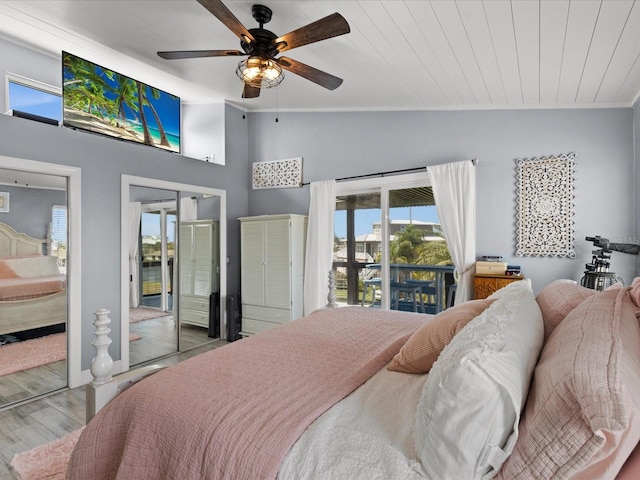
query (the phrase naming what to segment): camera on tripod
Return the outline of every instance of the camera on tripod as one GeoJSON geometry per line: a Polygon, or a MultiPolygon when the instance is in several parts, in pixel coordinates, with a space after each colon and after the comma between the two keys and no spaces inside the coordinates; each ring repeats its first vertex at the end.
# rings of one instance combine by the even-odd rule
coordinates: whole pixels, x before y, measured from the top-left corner
{"type": "Polygon", "coordinates": [[[581,285],[591,289],[602,290],[617,282],[621,282],[620,278],[616,277],[615,273],[609,271],[611,255],[607,255],[613,251],[617,251],[625,253],[636,254],[640,253],[640,245],[623,243],[612,243],[607,239],[600,236],[585,237],[585,240],[594,243],[592,244],[599,249],[592,251],[592,258],[591,262],[585,265],[586,269],[585,274],[581,281],[581,285]]]}

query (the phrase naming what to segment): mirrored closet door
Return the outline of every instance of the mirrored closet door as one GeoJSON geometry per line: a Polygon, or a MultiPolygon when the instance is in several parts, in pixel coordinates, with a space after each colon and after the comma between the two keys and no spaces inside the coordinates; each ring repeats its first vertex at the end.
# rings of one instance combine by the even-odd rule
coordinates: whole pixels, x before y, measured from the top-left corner
{"type": "Polygon", "coordinates": [[[60,389],[67,387],[67,336],[68,326],[67,261],[70,251],[67,222],[68,197],[67,177],[33,172],[0,168],[0,408],[60,389]]]}
{"type": "MultiPolygon", "coordinates": [[[[123,210],[123,230],[126,222],[127,233],[123,232],[123,252],[128,252],[128,286],[123,290],[123,318],[128,318],[128,337],[121,340],[128,346],[128,366],[138,366],[168,355],[196,347],[220,337],[223,310],[220,305],[225,286],[221,278],[220,258],[226,258],[226,247],[221,240],[221,220],[223,216],[224,192],[162,181],[127,176],[128,208],[123,210]]],[[[123,364],[127,356],[123,351],[123,364]]]]}

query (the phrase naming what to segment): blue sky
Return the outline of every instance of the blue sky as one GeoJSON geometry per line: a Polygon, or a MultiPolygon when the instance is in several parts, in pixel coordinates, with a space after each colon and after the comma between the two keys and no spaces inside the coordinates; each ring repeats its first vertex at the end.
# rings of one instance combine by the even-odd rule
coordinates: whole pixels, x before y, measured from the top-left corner
{"type": "MultiPolygon", "coordinates": [[[[394,208],[390,209],[390,218],[393,220],[414,220],[439,223],[435,206],[424,206],[422,207],[412,207],[394,208]]],[[[372,224],[380,221],[380,209],[367,209],[365,210],[356,210],[355,219],[355,236],[373,232],[372,224]]],[[[335,235],[341,238],[346,238],[346,211],[336,211],[335,218],[335,235]]]]}
{"type": "MultiPolygon", "coordinates": [[[[160,236],[160,214],[146,213],[142,213],[141,220],[141,235],[147,235],[160,236]]],[[[171,242],[174,238],[174,226],[175,216],[168,215],[167,220],[167,236],[171,242]]]]}
{"type": "Polygon", "coordinates": [[[61,122],[62,114],[62,101],[61,96],[39,90],[16,83],[10,81],[9,86],[10,109],[16,110],[55,119],[61,122]]]}

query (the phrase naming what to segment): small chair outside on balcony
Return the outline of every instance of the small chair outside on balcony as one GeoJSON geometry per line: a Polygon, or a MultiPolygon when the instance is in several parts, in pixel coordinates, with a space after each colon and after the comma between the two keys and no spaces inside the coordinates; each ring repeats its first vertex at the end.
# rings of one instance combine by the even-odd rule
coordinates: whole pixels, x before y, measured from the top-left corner
{"type": "Polygon", "coordinates": [[[368,290],[371,289],[371,300],[370,307],[380,307],[381,289],[381,278],[371,278],[363,281],[363,291],[361,303],[361,306],[365,306],[368,290]]]}
{"type": "Polygon", "coordinates": [[[409,285],[415,286],[420,288],[420,295],[422,306],[421,313],[436,314],[437,312],[437,301],[436,303],[437,289],[436,283],[435,281],[408,279],[404,282],[409,285]]]}
{"type": "Polygon", "coordinates": [[[391,309],[403,311],[411,311],[417,313],[424,313],[424,305],[422,297],[422,286],[405,282],[391,282],[390,287],[391,296],[390,307],[391,309]]]}

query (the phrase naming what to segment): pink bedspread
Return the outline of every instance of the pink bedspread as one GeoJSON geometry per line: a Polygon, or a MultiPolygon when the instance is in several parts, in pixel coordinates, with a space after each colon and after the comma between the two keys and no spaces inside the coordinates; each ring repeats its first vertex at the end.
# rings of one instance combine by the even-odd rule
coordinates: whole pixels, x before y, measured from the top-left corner
{"type": "Polygon", "coordinates": [[[427,318],[423,315],[355,307],[324,311],[195,357],[156,374],[122,393],[94,418],[85,429],[73,453],[67,474],[67,479],[219,479],[275,479],[282,460],[295,441],[316,418],[363,383],[391,360],[406,340],[427,318]]]}
{"type": "Polygon", "coordinates": [[[24,278],[20,277],[0,279],[0,301],[31,299],[48,295],[65,290],[66,275],[53,275],[40,277],[24,278]]]}

